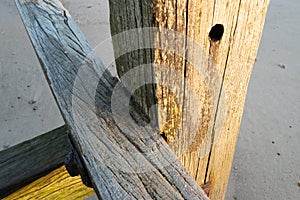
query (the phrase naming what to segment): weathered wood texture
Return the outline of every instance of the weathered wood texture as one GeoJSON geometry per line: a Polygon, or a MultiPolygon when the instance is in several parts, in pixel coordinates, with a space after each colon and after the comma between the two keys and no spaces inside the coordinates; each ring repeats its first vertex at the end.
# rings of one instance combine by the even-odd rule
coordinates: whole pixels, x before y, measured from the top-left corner
{"type": "MultiPolygon", "coordinates": [[[[112,40],[114,48],[116,66],[119,77],[121,77],[132,69],[144,64],[152,64],[154,57],[154,53],[153,49],[148,48],[135,48],[131,51],[124,51],[124,47],[145,46],[151,42],[151,38],[153,38],[153,33],[139,30],[133,30],[134,33],[130,34],[125,34],[117,39],[112,40]],[[143,37],[139,36],[143,35],[143,37]]],[[[141,2],[137,1],[113,0],[109,0],[111,34],[115,35],[124,31],[131,30],[138,27],[151,27],[153,22],[153,15],[152,2],[148,0],[141,2]]],[[[137,88],[133,95],[144,111],[144,112],[152,117],[152,121],[157,124],[157,110],[150,108],[157,103],[156,96],[156,86],[153,84],[144,84],[137,88]]],[[[135,71],[130,80],[130,84],[135,85],[139,85],[139,83],[145,81],[145,77],[154,80],[154,71],[145,69],[140,69],[142,70],[135,71]]]]}
{"type": "Polygon", "coordinates": [[[56,199],[71,200],[75,199],[77,200],[86,198],[90,196],[95,193],[93,189],[89,188],[84,185],[79,177],[70,177],[64,166],[63,166],[33,182],[29,184],[12,194],[4,198],[4,200],[14,200],[18,199],[27,200],[34,199],[51,200],[56,199]]]}
{"type": "MultiPolygon", "coordinates": [[[[155,64],[154,76],[156,87],[155,96],[158,106],[158,116],[160,132],[165,135],[171,148],[181,161],[190,174],[196,179],[199,185],[210,184],[210,199],[224,199],[236,142],[240,125],[248,83],[256,56],[262,32],[269,0],[254,1],[242,0],[217,0],[213,1],[205,0],[137,0],[129,2],[124,0],[110,0],[110,18],[112,34],[118,34],[133,28],[140,28],[149,26],[157,28],[153,30],[153,35],[145,33],[144,38],[152,38],[152,51],[147,50],[153,54],[151,62],[155,64]]],[[[120,49],[130,46],[134,40],[129,38],[122,40],[113,37],[115,54],[119,55],[120,49]]],[[[123,64],[122,59],[118,64],[118,73],[123,74],[134,69],[135,65],[129,64],[130,68],[122,69],[123,64]]],[[[154,95],[146,92],[148,96],[154,95]]]]}
{"type": "Polygon", "coordinates": [[[0,152],[0,198],[1,198],[38,178],[52,170],[63,164],[65,156],[66,156],[70,149],[70,146],[68,140],[66,127],[63,126],[35,138],[12,147],[6,150],[0,152]]]}
{"type": "MultiPolygon", "coordinates": [[[[111,98],[116,83],[119,88],[119,95],[127,96],[127,93],[120,83],[107,72],[101,62],[93,53],[90,47],[70,16],[58,0],[16,0],[19,11],[36,52],[60,109],[71,132],[71,137],[90,175],[95,190],[98,196],[103,199],[207,199],[206,195],[185,170],[163,139],[158,136],[156,131],[152,129],[147,125],[137,125],[131,117],[121,118],[112,114],[111,102],[113,101],[121,108],[126,106],[123,98],[111,98]]],[[[137,117],[136,121],[142,120],[137,117]]]]}

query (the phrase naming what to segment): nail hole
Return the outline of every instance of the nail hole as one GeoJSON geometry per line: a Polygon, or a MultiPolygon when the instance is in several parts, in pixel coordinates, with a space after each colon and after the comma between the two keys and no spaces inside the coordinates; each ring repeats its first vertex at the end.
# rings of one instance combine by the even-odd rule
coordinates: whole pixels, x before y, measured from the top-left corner
{"type": "Polygon", "coordinates": [[[221,40],[222,37],[224,32],[224,26],[221,24],[216,24],[216,25],[212,27],[211,31],[209,32],[209,36],[211,40],[215,42],[221,40]]]}

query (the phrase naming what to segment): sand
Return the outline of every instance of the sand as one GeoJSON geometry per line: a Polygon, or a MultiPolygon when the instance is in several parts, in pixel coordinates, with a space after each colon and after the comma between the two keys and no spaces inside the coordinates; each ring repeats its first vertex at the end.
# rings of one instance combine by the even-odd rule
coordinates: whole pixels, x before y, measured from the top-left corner
{"type": "MultiPolygon", "coordinates": [[[[228,188],[226,200],[237,199],[245,200],[252,199],[274,199],[278,200],[285,199],[300,199],[300,188],[297,184],[300,180],[300,122],[300,68],[298,60],[300,49],[300,28],[299,24],[300,14],[300,1],[296,0],[285,1],[281,0],[271,0],[266,23],[257,58],[249,85],[245,108],[228,188]]],[[[0,150],[4,149],[29,139],[60,126],[63,122],[30,43],[12,0],[1,0],[0,7],[0,128],[0,150]]],[[[89,41],[92,47],[96,47],[99,43],[109,37],[108,6],[106,1],[94,0],[85,1],[75,0],[63,0],[64,5],[68,8],[73,17],[89,41]]],[[[109,44],[100,50],[101,59],[108,63],[112,58],[112,48],[109,44]]]]}
{"type": "Polygon", "coordinates": [[[1,0],[0,7],[0,95],[0,151],[11,146],[13,146],[21,142],[35,137],[41,134],[51,130],[63,124],[63,122],[46,81],[38,61],[20,18],[13,0],[1,0]]]}

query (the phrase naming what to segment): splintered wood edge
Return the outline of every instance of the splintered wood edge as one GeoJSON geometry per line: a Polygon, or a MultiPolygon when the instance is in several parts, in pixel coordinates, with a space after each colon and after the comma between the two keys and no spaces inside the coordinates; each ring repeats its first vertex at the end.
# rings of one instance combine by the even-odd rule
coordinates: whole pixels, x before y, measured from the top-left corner
{"type": "MultiPolygon", "coordinates": [[[[146,127],[138,126],[131,120],[125,118],[116,123],[110,109],[111,94],[114,88],[113,79],[109,72],[105,73],[98,77],[99,70],[103,72],[105,68],[99,59],[91,53],[91,48],[67,11],[58,0],[16,0],[17,7],[45,74],[58,105],[68,126],[77,149],[82,158],[91,178],[95,190],[99,198],[106,199],[147,199],[151,198],[160,199],[208,199],[203,191],[186,171],[164,141],[158,136],[156,131],[146,127]],[[89,103],[96,101],[94,94],[88,90],[95,79],[99,82],[97,91],[98,101],[97,113],[92,108],[89,103]],[[80,92],[75,94],[73,88],[82,65],[90,81],[84,82],[84,76],[80,77],[79,86],[74,89],[80,92]],[[97,114],[98,122],[89,124],[81,124],[93,114],[97,114]],[[79,106],[81,112],[74,116],[74,106],[79,106]],[[77,101],[73,103],[74,94],[77,101]],[[140,169],[140,165],[144,166],[140,169]]],[[[123,99],[117,99],[122,107],[123,99]]]]}

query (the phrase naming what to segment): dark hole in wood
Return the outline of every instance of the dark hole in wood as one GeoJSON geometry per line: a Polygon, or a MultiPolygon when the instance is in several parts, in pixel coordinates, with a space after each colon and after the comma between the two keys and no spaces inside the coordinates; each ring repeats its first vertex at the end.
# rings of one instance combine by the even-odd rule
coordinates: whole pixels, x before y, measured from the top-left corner
{"type": "Polygon", "coordinates": [[[163,132],[160,134],[163,139],[167,142],[167,137],[165,133],[163,132]]]}
{"type": "Polygon", "coordinates": [[[211,40],[215,42],[221,40],[222,37],[224,33],[224,26],[221,24],[216,24],[216,25],[212,27],[211,31],[209,32],[209,36],[211,40]]]}

